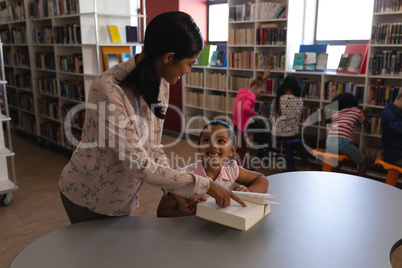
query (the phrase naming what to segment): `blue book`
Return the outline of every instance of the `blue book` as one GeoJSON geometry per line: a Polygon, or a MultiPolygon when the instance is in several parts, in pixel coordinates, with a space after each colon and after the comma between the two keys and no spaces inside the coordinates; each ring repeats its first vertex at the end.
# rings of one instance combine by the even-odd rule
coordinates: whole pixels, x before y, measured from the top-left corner
{"type": "Polygon", "coordinates": [[[125,62],[131,58],[131,54],[129,53],[121,53],[121,62],[125,62]]]}

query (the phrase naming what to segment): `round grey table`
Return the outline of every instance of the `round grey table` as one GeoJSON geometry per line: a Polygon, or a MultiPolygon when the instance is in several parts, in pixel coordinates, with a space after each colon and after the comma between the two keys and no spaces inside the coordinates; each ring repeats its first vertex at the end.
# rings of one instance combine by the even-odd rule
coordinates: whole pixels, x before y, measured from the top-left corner
{"type": "Polygon", "coordinates": [[[373,180],[344,174],[323,172],[290,172],[269,176],[269,192],[280,195],[279,205],[272,205],[270,214],[249,230],[244,232],[194,217],[168,218],[125,217],[91,221],[68,226],[55,231],[37,240],[17,255],[10,267],[83,267],[87,268],[114,267],[231,267],[275,267],[295,268],[299,267],[354,268],[380,268],[391,267],[390,258],[391,247],[402,238],[402,190],[373,180]]]}

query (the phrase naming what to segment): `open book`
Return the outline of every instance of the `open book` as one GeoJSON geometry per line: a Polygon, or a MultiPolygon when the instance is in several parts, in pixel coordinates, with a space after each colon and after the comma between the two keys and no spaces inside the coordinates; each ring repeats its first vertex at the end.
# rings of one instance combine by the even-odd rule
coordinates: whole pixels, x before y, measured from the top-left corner
{"type": "Polygon", "coordinates": [[[268,201],[267,198],[279,198],[279,196],[272,194],[233,191],[236,195],[246,203],[248,207],[244,207],[235,201],[231,199],[231,205],[224,208],[217,206],[213,197],[209,197],[206,201],[198,203],[197,208],[196,216],[208,220],[244,231],[248,230],[266,215],[270,213],[270,205],[279,203],[268,201]]]}

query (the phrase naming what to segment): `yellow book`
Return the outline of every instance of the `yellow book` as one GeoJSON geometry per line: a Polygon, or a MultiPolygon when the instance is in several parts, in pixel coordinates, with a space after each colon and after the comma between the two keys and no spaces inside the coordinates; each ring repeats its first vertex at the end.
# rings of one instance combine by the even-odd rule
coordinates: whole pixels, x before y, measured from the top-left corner
{"type": "Polygon", "coordinates": [[[118,27],[117,25],[108,25],[109,30],[111,38],[113,43],[121,43],[121,39],[118,27]]]}

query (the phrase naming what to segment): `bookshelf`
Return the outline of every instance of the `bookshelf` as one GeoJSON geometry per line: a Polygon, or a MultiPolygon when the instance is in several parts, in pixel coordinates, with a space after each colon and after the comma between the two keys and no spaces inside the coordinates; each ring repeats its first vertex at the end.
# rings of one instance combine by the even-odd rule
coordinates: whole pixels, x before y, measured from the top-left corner
{"type": "MultiPolygon", "coordinates": [[[[68,149],[73,149],[73,145],[65,138],[64,127],[64,120],[67,114],[75,105],[84,103],[87,96],[87,91],[93,79],[103,71],[103,65],[102,48],[127,47],[129,51],[140,50],[142,37],[145,30],[145,0],[117,0],[113,1],[101,0],[65,0],[61,1],[51,0],[7,0],[0,2],[0,32],[2,39],[6,38],[5,55],[6,78],[10,83],[9,97],[10,109],[14,127],[43,141],[58,145],[68,149]],[[135,26],[138,30],[139,42],[126,42],[126,26],[135,26]],[[121,38],[122,43],[113,43],[109,34],[108,25],[117,25],[121,38]],[[10,18],[10,7],[18,7],[18,13],[13,9],[13,14],[19,14],[18,18],[14,20],[10,18]]],[[[76,112],[71,123],[73,135],[79,138],[84,117],[83,110],[76,112]]]]}
{"type": "MultiPolygon", "coordinates": [[[[384,58],[391,58],[393,53],[396,59],[402,55],[402,43],[389,43],[374,41],[376,25],[402,25],[402,10],[393,10],[375,11],[373,17],[373,39],[369,44],[367,65],[364,74],[339,73],[329,70],[324,72],[304,71],[296,71],[292,69],[294,53],[299,52],[299,44],[308,44],[307,35],[302,28],[304,24],[303,11],[306,7],[302,1],[284,1],[276,0],[275,3],[286,5],[288,14],[286,18],[261,18],[257,15],[248,16],[248,10],[259,10],[258,5],[267,5],[268,1],[251,1],[229,0],[230,16],[235,13],[240,20],[229,19],[229,37],[227,46],[228,64],[226,68],[221,68],[206,66],[193,66],[191,75],[186,75],[183,85],[183,109],[186,125],[186,133],[197,135],[203,124],[202,120],[225,119],[231,123],[232,117],[232,106],[238,89],[247,86],[251,78],[263,74],[264,67],[258,61],[257,55],[277,56],[276,59],[283,55],[286,60],[276,61],[276,65],[267,65],[271,70],[271,89],[255,102],[257,106],[264,102],[270,104],[274,98],[277,86],[286,75],[294,75],[300,79],[302,88],[306,89],[302,95],[304,103],[303,121],[310,115],[319,110],[323,110],[329,104],[334,92],[331,87],[338,89],[353,87],[358,93],[360,108],[369,108],[369,119],[368,123],[356,129],[354,142],[360,150],[364,151],[372,164],[369,169],[368,175],[379,178],[385,178],[383,170],[374,167],[374,159],[382,153],[381,136],[378,119],[389,100],[376,103],[373,99],[373,90],[378,90],[379,94],[383,94],[393,88],[402,88],[402,70],[398,73],[373,73],[371,63],[376,54],[384,58]],[[279,33],[285,31],[287,37],[271,42],[260,42],[261,33],[270,27],[279,33]],[[213,108],[207,104],[209,95],[214,95],[226,102],[225,109],[213,108]],[[224,88],[206,85],[211,84],[210,77],[216,74],[222,75],[224,88]],[[235,65],[234,59],[248,59],[252,63],[243,65],[235,65]],[[194,85],[195,80],[203,82],[194,85]],[[240,58],[235,54],[240,53],[240,58]],[[254,4],[252,8],[249,3],[254,4]]],[[[301,125],[306,143],[312,148],[325,148],[328,126],[319,120],[306,126],[301,125]]],[[[378,3],[386,1],[375,0],[374,9],[378,3]]],[[[354,173],[356,171],[345,167],[347,171],[354,173]]]]}

